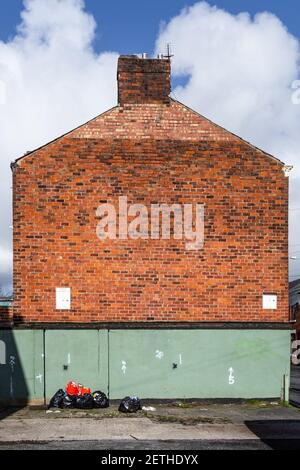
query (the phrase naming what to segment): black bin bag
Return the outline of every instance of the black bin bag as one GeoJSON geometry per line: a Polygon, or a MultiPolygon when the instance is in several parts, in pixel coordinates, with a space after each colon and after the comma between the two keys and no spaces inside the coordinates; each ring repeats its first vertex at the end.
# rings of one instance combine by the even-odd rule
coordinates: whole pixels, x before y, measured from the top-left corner
{"type": "Polygon", "coordinates": [[[65,396],[65,392],[61,389],[59,389],[51,399],[49,404],[48,408],[60,408],[62,407],[62,403],[65,396]]]}
{"type": "Polygon", "coordinates": [[[125,413],[135,413],[140,410],[141,410],[141,403],[139,398],[137,397],[125,397],[121,402],[119,407],[119,411],[125,413]]]}
{"type": "Polygon", "coordinates": [[[97,408],[108,408],[109,406],[109,401],[105,393],[104,393],[100,391],[96,391],[93,393],[94,407],[97,408]]]}
{"type": "Polygon", "coordinates": [[[83,409],[90,409],[94,408],[94,399],[92,395],[91,394],[87,394],[83,396],[77,396],[76,399],[76,408],[83,409]]]}
{"type": "Polygon", "coordinates": [[[69,395],[66,393],[65,392],[62,402],[61,407],[64,408],[75,408],[76,402],[76,397],[69,395]]]}

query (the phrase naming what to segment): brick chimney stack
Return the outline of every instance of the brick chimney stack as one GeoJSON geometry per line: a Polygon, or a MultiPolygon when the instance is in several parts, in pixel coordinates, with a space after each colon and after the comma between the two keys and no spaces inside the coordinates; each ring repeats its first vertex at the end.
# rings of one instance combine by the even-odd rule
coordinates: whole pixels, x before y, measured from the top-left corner
{"type": "Polygon", "coordinates": [[[132,56],[120,56],[118,63],[118,101],[121,106],[125,104],[160,103],[169,104],[170,100],[169,96],[171,91],[170,77],[171,71],[170,58],[153,59],[143,58],[134,55],[132,56]]]}

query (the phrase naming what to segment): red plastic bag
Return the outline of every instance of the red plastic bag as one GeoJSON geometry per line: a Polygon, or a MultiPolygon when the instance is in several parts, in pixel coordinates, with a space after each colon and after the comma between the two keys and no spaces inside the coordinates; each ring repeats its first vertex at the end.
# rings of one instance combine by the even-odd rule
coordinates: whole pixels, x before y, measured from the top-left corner
{"type": "Polygon", "coordinates": [[[78,395],[81,396],[90,395],[91,393],[91,392],[90,388],[87,388],[82,385],[83,384],[78,384],[78,395]]]}
{"type": "Polygon", "coordinates": [[[79,388],[75,382],[69,382],[67,385],[66,389],[66,393],[71,396],[78,396],[79,394],[79,388]]]}
{"type": "Polygon", "coordinates": [[[87,388],[80,384],[77,385],[74,381],[68,383],[66,389],[66,393],[71,396],[83,396],[91,394],[91,392],[90,388],[87,388]]]}

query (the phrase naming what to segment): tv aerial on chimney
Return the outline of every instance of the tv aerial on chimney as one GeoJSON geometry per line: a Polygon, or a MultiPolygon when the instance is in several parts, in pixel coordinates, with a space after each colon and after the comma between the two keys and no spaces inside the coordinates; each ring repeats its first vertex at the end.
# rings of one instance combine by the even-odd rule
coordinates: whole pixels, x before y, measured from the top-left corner
{"type": "Polygon", "coordinates": [[[167,53],[165,57],[166,58],[171,59],[174,55],[172,53],[172,47],[171,43],[168,43],[167,46],[167,53]]]}
{"type": "Polygon", "coordinates": [[[166,54],[158,54],[157,58],[160,59],[170,59],[175,56],[173,55],[175,54],[172,54],[171,44],[169,42],[166,47],[166,54]]]}

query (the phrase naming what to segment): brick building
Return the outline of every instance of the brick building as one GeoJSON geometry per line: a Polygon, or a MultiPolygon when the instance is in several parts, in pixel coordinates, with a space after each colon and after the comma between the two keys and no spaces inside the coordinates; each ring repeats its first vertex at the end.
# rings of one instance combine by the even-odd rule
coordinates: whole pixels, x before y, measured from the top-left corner
{"type": "Polygon", "coordinates": [[[3,330],[3,335],[17,335],[26,352],[34,340],[34,348],[31,352],[35,375],[47,378],[39,384],[28,384],[28,398],[35,400],[48,396],[70,378],[104,388],[114,399],[130,393],[150,398],[220,398],[277,397],[281,395],[283,380],[289,373],[288,236],[288,182],[285,165],[278,159],[262,151],[170,97],[170,59],[143,59],[136,56],[121,56],[118,65],[118,105],[87,123],[50,143],[20,158],[12,165],[14,194],[14,302],[11,329],[3,330]],[[150,211],[151,205],[201,205],[204,209],[204,244],[198,249],[187,249],[186,239],[174,236],[176,215],[170,212],[171,239],[164,239],[161,232],[153,240],[149,226],[133,238],[127,229],[134,218],[127,208],[138,203],[150,211]],[[99,206],[110,204],[116,208],[115,230],[120,228],[120,198],[126,198],[126,233],[116,239],[98,239],[99,206]],[[33,359],[40,349],[44,351],[45,361],[37,364],[33,359]]]}
{"type": "Polygon", "coordinates": [[[0,325],[4,325],[5,324],[9,325],[13,320],[13,316],[12,303],[13,299],[10,297],[5,296],[1,297],[0,295],[0,325]]]}

